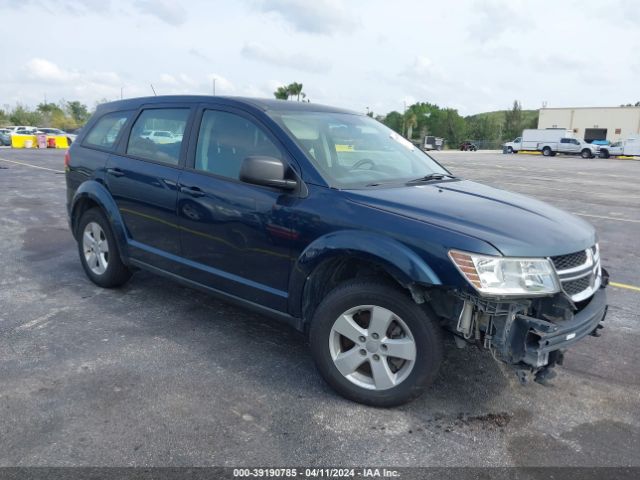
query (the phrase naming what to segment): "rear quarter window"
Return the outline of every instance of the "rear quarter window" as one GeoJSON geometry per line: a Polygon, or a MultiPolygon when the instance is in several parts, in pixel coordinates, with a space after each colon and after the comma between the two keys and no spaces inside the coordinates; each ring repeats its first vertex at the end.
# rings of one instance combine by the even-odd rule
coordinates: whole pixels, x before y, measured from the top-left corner
{"type": "Polygon", "coordinates": [[[132,112],[117,112],[104,115],[98,120],[88,133],[82,145],[97,147],[105,149],[112,149],[122,128],[130,116],[132,112]]]}

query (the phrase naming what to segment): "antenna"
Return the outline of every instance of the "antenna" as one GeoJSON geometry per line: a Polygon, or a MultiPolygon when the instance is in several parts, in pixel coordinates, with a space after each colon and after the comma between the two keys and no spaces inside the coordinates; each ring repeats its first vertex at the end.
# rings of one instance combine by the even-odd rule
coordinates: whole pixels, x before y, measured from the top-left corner
{"type": "Polygon", "coordinates": [[[152,84],[150,84],[152,90],[155,96],[157,96],[157,94],[152,84]]]}

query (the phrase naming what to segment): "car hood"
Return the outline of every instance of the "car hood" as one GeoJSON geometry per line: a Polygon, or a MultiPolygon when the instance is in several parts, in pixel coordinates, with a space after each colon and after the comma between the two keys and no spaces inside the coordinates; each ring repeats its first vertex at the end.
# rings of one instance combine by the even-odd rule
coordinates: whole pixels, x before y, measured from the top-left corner
{"type": "Polygon", "coordinates": [[[506,256],[551,256],[571,253],[588,248],[596,242],[596,232],[590,224],[575,216],[545,203],[526,196],[494,188],[470,181],[463,180],[400,187],[344,191],[350,201],[456,231],[488,242],[506,256]]]}

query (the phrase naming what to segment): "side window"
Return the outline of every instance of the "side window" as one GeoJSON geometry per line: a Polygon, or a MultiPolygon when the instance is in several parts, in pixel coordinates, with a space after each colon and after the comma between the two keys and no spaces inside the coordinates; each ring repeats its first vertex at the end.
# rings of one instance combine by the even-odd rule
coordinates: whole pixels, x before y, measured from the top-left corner
{"type": "Polygon", "coordinates": [[[195,160],[195,169],[238,180],[242,161],[248,156],[255,155],[261,155],[274,157],[282,159],[282,155],[279,149],[269,138],[260,127],[251,121],[241,116],[235,114],[219,111],[208,110],[204,112],[199,132],[195,160]]]}
{"type": "Polygon", "coordinates": [[[561,141],[561,143],[567,143],[570,141],[566,138],[562,138],[561,141]]]}
{"type": "Polygon", "coordinates": [[[183,133],[186,126],[190,111],[186,108],[168,108],[166,109],[149,109],[142,112],[133,125],[127,147],[127,154],[172,165],[178,165],[183,133]],[[157,130],[165,132],[165,136],[159,136],[157,130]]]}
{"type": "Polygon", "coordinates": [[[101,117],[89,132],[83,142],[84,145],[93,146],[103,148],[111,149],[114,145],[119,133],[131,114],[131,112],[118,112],[105,115],[101,117]]]}

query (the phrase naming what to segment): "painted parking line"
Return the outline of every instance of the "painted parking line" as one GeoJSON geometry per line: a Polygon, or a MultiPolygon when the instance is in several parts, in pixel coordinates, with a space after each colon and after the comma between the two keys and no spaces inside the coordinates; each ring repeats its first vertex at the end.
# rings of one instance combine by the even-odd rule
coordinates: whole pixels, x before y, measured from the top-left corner
{"type": "Polygon", "coordinates": [[[640,220],[635,219],[621,218],[607,216],[590,214],[575,212],[569,212],[575,215],[589,217],[605,219],[610,220],[626,222],[635,223],[640,223],[640,220]]]}
{"type": "Polygon", "coordinates": [[[609,282],[609,285],[615,287],[620,288],[627,289],[640,292],[640,287],[635,286],[622,283],[614,282],[609,282]]]}
{"type": "Polygon", "coordinates": [[[57,173],[64,173],[64,170],[58,170],[40,166],[34,165],[27,163],[10,160],[3,158],[0,157],[0,161],[8,162],[11,163],[30,167],[38,169],[41,169],[54,172],[57,173]]]}

